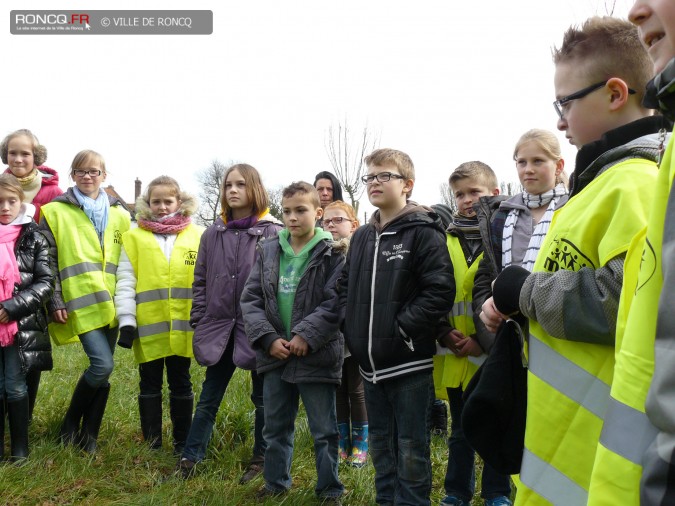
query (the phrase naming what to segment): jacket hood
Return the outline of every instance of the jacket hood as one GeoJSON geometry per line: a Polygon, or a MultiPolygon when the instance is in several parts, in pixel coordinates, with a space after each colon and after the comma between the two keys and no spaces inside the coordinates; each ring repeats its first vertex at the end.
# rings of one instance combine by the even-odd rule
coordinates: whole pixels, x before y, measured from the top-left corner
{"type": "MultiPolygon", "coordinates": [[[[181,204],[177,212],[184,216],[192,216],[198,208],[198,200],[192,195],[182,191],[179,196],[181,204]]],[[[136,219],[152,220],[153,216],[148,203],[142,196],[139,196],[136,201],[135,211],[136,209],[136,219]]]]}
{"type": "Polygon", "coordinates": [[[434,224],[444,231],[442,222],[438,214],[431,208],[426,206],[420,205],[413,201],[408,201],[401,211],[390,221],[382,227],[380,223],[380,211],[378,210],[373,213],[369,221],[370,225],[374,226],[378,233],[383,231],[391,227],[396,227],[396,228],[408,226],[412,224],[434,224]]]}
{"type": "Polygon", "coordinates": [[[59,182],[59,176],[57,171],[47,166],[42,165],[42,166],[37,167],[38,171],[42,174],[42,186],[58,186],[59,182]]]}

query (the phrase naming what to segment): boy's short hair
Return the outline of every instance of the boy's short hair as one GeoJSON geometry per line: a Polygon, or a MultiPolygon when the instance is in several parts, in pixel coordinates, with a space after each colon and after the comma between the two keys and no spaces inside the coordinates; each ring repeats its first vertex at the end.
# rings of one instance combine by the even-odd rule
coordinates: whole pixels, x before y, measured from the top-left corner
{"type": "Polygon", "coordinates": [[[497,177],[493,170],[486,164],[479,161],[469,161],[461,164],[452,172],[449,178],[449,185],[451,186],[461,180],[469,178],[476,180],[491,190],[499,187],[497,177]]]}
{"type": "MultiPolygon", "coordinates": [[[[413,163],[409,155],[401,151],[388,148],[382,148],[374,151],[365,157],[364,161],[368,167],[373,166],[379,166],[394,165],[405,179],[415,180],[415,172],[413,163]]],[[[412,194],[412,189],[407,194],[408,200],[412,194]]]]}
{"type": "Polygon", "coordinates": [[[0,144],[0,156],[3,163],[8,165],[8,146],[10,141],[16,137],[21,136],[25,136],[31,139],[33,147],[33,154],[34,160],[33,160],[35,167],[42,165],[47,161],[47,148],[39,143],[39,141],[35,135],[28,129],[19,129],[7,135],[0,144]]]}
{"type": "Polygon", "coordinates": [[[608,16],[600,17],[596,16],[588,19],[579,27],[573,25],[564,34],[562,45],[552,51],[554,64],[574,62],[581,63],[590,83],[597,82],[614,77],[622,78],[634,90],[641,102],[647,82],[651,79],[653,72],[653,65],[639,38],[637,28],[628,21],[608,16]]]}
{"type": "Polygon", "coordinates": [[[16,177],[10,173],[6,173],[0,174],[0,189],[14,193],[18,196],[20,201],[23,202],[25,198],[25,194],[23,189],[21,185],[16,177]]]}
{"type": "Polygon", "coordinates": [[[320,208],[320,200],[319,193],[313,185],[304,181],[297,182],[293,182],[282,190],[282,205],[284,199],[292,197],[297,194],[304,194],[308,195],[313,206],[316,208],[320,208]]]}
{"type": "Polygon", "coordinates": [[[360,225],[359,221],[356,215],[354,208],[349,204],[341,200],[336,200],[324,207],[324,214],[330,209],[335,208],[343,210],[347,215],[348,218],[358,226],[360,225]]]}

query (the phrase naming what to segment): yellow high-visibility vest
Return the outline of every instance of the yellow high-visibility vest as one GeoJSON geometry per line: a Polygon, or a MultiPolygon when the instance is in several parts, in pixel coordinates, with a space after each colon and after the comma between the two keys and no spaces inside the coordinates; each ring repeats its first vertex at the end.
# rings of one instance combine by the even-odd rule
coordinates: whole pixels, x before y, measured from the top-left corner
{"type": "MultiPolygon", "coordinates": [[[[625,266],[625,275],[618,321],[623,324],[617,328],[617,345],[616,362],[610,400],[595,459],[589,494],[589,505],[639,504],[643,454],[656,435],[656,429],[645,415],[645,402],[654,371],[654,350],[658,305],[663,283],[662,260],[662,246],[667,202],[675,174],[673,155],[673,141],[671,140],[664,156],[654,190],[653,204],[647,226],[631,245],[625,266]]],[[[648,197],[636,194],[636,198],[650,200],[648,197]]]]}
{"type": "MultiPolygon", "coordinates": [[[[552,337],[535,320],[530,320],[527,422],[524,453],[516,499],[517,505],[562,504],[573,506],[586,504],[594,458],[608,402],[614,367],[614,345],[590,344],[589,336],[570,336],[565,340],[552,337]]],[[[606,265],[609,260],[625,253],[633,239],[646,224],[650,199],[657,171],[655,163],[642,159],[630,159],[613,166],[598,176],[554,214],[550,228],[539,252],[533,271],[554,272],[561,269],[578,271],[584,268],[597,269],[606,265]]],[[[574,314],[569,318],[584,318],[584,314],[574,314]]]]}
{"type": "MultiPolygon", "coordinates": [[[[469,267],[468,265],[458,237],[446,233],[448,248],[453,266],[456,291],[454,303],[449,319],[450,324],[467,336],[475,334],[472,304],[472,293],[476,271],[483,256],[482,252],[469,267]]],[[[447,388],[465,387],[485,359],[485,355],[478,357],[458,357],[451,353],[434,356],[434,381],[436,398],[447,399],[447,388]]]]}
{"type": "Polygon", "coordinates": [[[194,271],[200,239],[203,229],[194,225],[188,225],[176,238],[169,261],[165,255],[152,232],[138,228],[126,232],[122,238],[125,250],[133,267],[137,279],[136,292],[136,318],[139,337],[132,342],[136,363],[142,363],[173,355],[193,357],[192,344],[193,330],[189,324],[190,313],[192,306],[192,285],[194,278],[194,271]]]}
{"type": "Polygon", "coordinates": [[[104,233],[103,250],[93,224],[80,208],[74,205],[60,202],[52,202],[41,207],[41,211],[53,234],[57,245],[58,265],[58,274],[61,282],[62,294],[68,313],[68,318],[65,324],[53,322],[49,324],[49,333],[58,346],[79,341],[78,336],[92,330],[106,326],[115,327],[117,322],[113,299],[115,291],[116,275],[121,247],[121,236],[130,228],[130,215],[119,206],[110,206],[108,223],[104,233]]]}

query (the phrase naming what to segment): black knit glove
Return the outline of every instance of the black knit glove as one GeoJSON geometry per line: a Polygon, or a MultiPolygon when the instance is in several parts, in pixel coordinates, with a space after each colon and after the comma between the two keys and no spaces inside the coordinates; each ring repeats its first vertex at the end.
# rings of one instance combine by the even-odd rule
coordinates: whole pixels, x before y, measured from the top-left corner
{"type": "Polygon", "coordinates": [[[131,326],[125,326],[120,328],[120,334],[118,342],[118,346],[129,349],[133,348],[132,347],[133,342],[138,336],[137,329],[131,326]]]}

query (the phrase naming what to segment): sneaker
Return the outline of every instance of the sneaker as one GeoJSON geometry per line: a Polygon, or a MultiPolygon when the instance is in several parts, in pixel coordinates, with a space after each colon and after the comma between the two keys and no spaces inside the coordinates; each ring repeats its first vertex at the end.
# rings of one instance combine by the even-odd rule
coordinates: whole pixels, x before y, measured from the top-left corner
{"type": "Polygon", "coordinates": [[[243,484],[247,483],[253,479],[257,476],[262,473],[264,467],[262,463],[252,463],[247,466],[246,470],[240,479],[238,484],[243,484]]]}
{"type": "Polygon", "coordinates": [[[288,491],[282,490],[277,491],[267,488],[267,486],[264,486],[258,490],[255,496],[255,499],[260,502],[264,502],[267,498],[278,497],[285,494],[288,491]]]}
{"type": "Polygon", "coordinates": [[[452,495],[448,495],[441,501],[440,506],[470,506],[470,501],[466,502],[456,496],[452,495]]]}
{"type": "Polygon", "coordinates": [[[512,506],[512,502],[508,497],[504,496],[500,496],[490,499],[486,499],[484,502],[485,506],[512,506]]]}
{"type": "Polygon", "coordinates": [[[183,479],[189,479],[194,476],[196,463],[186,458],[181,458],[176,466],[176,473],[183,479]]]}

